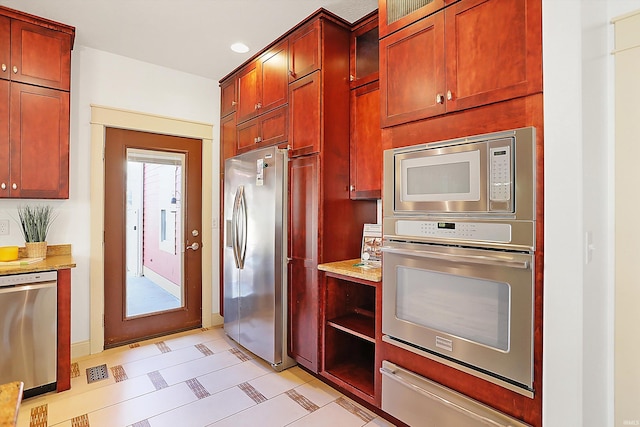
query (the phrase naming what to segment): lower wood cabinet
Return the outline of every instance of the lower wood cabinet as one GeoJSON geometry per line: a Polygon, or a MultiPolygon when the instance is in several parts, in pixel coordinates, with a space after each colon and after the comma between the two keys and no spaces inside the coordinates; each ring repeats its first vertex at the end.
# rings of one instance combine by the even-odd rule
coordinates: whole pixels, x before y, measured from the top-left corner
{"type": "MultiPolygon", "coordinates": [[[[381,362],[378,349],[381,342],[381,282],[368,280],[325,271],[322,286],[324,304],[321,318],[322,324],[322,366],[320,374],[341,388],[373,406],[379,407],[381,402],[381,375],[379,371],[381,362]]],[[[319,267],[324,271],[326,264],[319,267]]]]}

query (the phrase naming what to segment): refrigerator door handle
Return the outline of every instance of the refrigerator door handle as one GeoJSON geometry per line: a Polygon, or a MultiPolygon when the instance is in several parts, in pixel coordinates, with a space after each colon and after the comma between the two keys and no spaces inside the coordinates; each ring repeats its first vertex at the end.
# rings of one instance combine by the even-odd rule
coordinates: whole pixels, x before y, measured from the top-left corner
{"type": "Polygon", "coordinates": [[[240,269],[243,269],[245,263],[247,244],[247,227],[248,219],[246,207],[246,201],[245,197],[244,186],[241,186],[239,190],[240,195],[239,200],[239,213],[241,216],[241,225],[240,229],[241,231],[241,235],[239,240],[238,255],[240,269]]]}
{"type": "Polygon", "coordinates": [[[234,259],[234,263],[236,268],[240,268],[240,264],[238,254],[238,246],[237,239],[238,229],[237,231],[238,223],[238,214],[240,194],[240,187],[238,187],[235,196],[232,210],[231,233],[231,243],[234,259]]]}
{"type": "Polygon", "coordinates": [[[246,232],[247,222],[246,207],[244,195],[244,186],[240,185],[237,190],[234,202],[232,221],[233,235],[233,247],[235,264],[237,269],[243,269],[244,265],[246,250],[246,232]]]}

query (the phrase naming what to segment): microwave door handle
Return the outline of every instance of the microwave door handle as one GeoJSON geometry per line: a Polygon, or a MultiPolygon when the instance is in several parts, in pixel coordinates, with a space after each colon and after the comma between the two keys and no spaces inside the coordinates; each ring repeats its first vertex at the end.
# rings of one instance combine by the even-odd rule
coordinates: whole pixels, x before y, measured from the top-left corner
{"type": "Polygon", "coordinates": [[[459,255],[435,252],[423,250],[400,249],[388,247],[382,247],[382,252],[404,255],[408,255],[426,258],[436,259],[454,262],[458,262],[479,264],[501,266],[523,269],[529,269],[530,263],[527,261],[518,261],[501,259],[493,257],[474,255],[459,255]]]}

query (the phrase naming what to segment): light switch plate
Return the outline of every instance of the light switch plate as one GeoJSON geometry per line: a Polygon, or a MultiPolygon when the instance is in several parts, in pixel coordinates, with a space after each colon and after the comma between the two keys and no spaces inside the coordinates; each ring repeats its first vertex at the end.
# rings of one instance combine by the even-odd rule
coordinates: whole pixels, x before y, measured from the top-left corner
{"type": "Polygon", "coordinates": [[[9,220],[7,219],[0,219],[0,235],[9,235],[10,233],[9,224],[9,220]]]}

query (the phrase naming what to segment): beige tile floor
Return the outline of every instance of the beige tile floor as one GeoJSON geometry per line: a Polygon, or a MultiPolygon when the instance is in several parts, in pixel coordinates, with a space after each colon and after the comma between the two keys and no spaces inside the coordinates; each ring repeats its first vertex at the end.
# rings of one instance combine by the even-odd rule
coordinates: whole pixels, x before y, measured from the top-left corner
{"type": "Polygon", "coordinates": [[[18,427],[116,427],[120,426],[145,427],[252,426],[331,427],[393,427],[390,423],[372,413],[298,367],[294,367],[279,373],[274,371],[268,364],[238,346],[226,337],[221,327],[187,332],[114,349],[73,361],[71,390],[60,393],[53,393],[24,400],[19,411],[18,427]],[[107,366],[108,378],[88,383],[86,369],[104,364],[107,366]]]}

